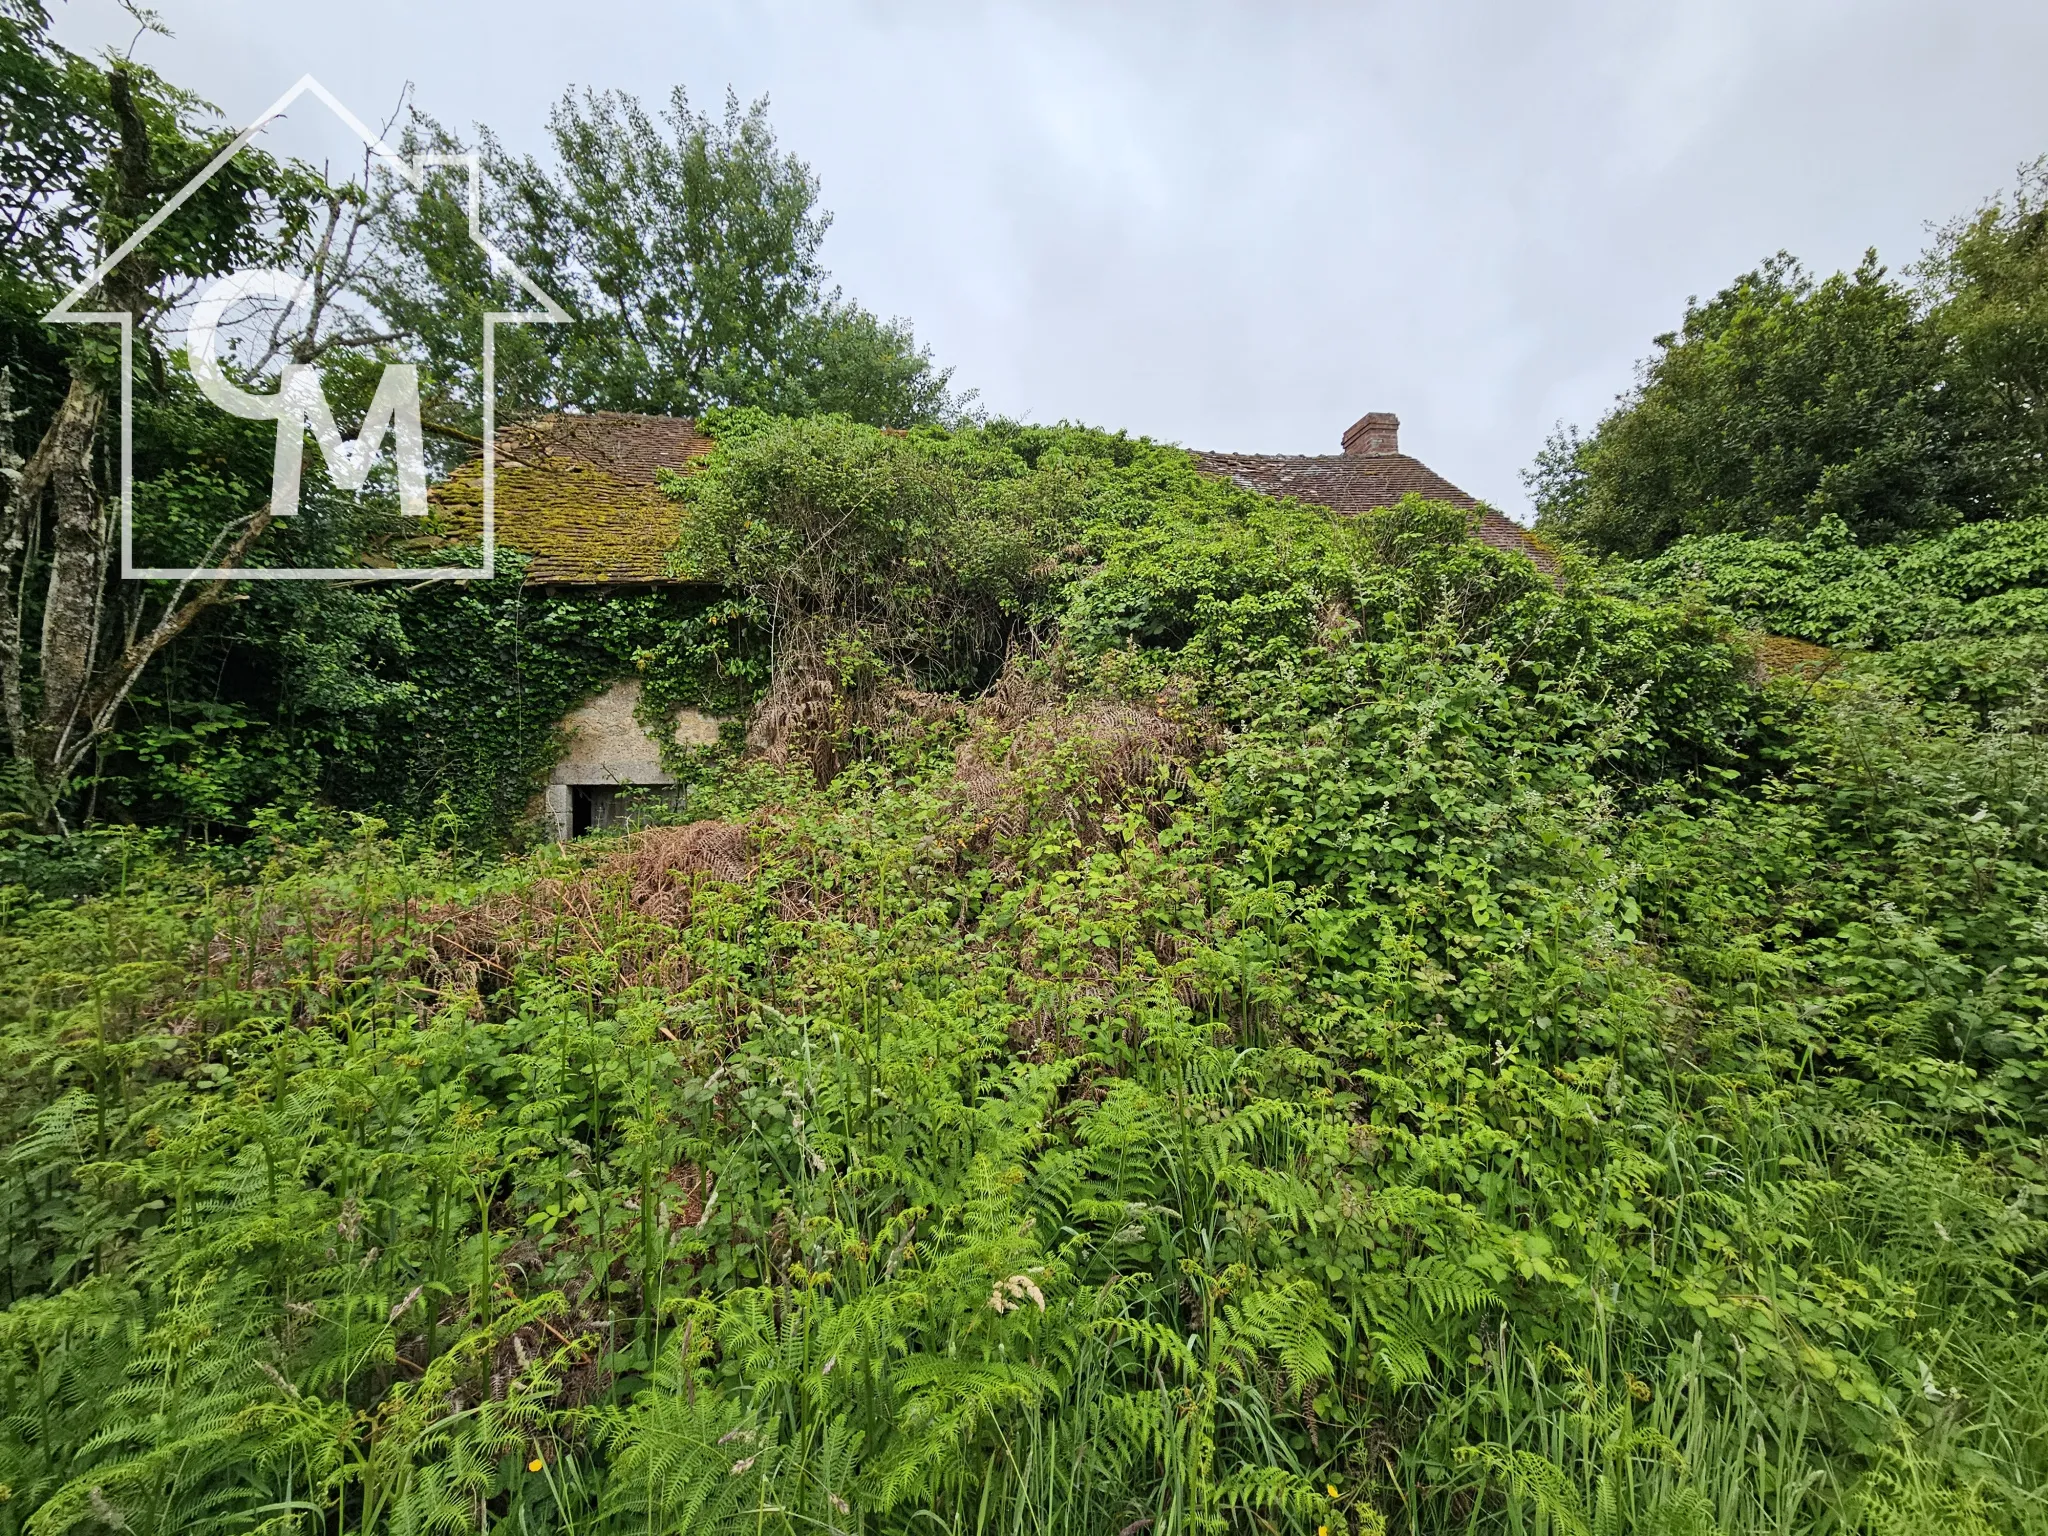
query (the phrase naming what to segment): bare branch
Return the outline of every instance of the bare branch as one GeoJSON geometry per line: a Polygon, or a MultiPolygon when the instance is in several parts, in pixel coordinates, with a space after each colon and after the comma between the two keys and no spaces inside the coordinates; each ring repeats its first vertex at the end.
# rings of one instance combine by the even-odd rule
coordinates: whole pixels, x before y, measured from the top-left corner
{"type": "Polygon", "coordinates": [[[391,343],[400,339],[399,333],[381,331],[353,330],[335,334],[313,346],[302,348],[296,360],[303,363],[311,363],[334,350],[364,348],[391,343]]]}
{"type": "Polygon", "coordinates": [[[468,432],[430,420],[422,420],[422,426],[425,431],[481,449],[484,445],[484,439],[468,432]]]}

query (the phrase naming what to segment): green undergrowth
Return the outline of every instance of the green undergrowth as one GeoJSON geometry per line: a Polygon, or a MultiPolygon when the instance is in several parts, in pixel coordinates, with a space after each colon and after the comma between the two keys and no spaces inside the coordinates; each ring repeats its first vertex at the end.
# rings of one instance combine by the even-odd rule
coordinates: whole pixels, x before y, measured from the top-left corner
{"type": "Polygon", "coordinates": [[[1646,560],[1614,561],[1610,573],[1617,582],[1651,598],[1709,603],[1764,629],[1826,645],[1852,645],[1876,649],[1940,639],[2032,637],[2048,629],[2048,519],[2034,517],[1981,522],[1888,543],[1858,544],[1838,519],[1824,519],[1802,538],[1769,538],[1729,533],[1685,537],[1646,560]]]}
{"type": "Polygon", "coordinates": [[[1713,621],[1548,583],[1523,561],[1466,542],[1460,513],[1417,503],[1351,523],[1215,486],[1163,451],[1100,470],[1088,548],[985,693],[876,695],[823,781],[803,759],[711,758],[697,768],[690,821],[481,867],[379,833],[277,835],[260,879],[221,885],[203,864],[141,846],[105,896],[70,902],[11,892],[0,947],[5,1179],[0,1184],[0,1531],[645,1532],[1862,1532],[2048,1530],[2043,838],[2048,768],[2033,730],[1851,676],[1766,685],[1713,621]]]}

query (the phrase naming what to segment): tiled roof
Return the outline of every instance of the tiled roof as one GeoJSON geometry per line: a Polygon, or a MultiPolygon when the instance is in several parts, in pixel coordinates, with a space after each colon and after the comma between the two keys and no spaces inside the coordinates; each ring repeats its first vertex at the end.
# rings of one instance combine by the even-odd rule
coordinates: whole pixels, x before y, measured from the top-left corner
{"type": "MultiPolygon", "coordinates": [[[[678,533],[680,510],[656,485],[657,468],[683,469],[689,460],[710,452],[713,443],[687,419],[614,412],[546,416],[499,432],[495,482],[496,535],[499,543],[531,557],[528,583],[609,584],[672,582],[665,561],[678,533]]],[[[462,465],[431,493],[433,506],[452,533],[474,539],[481,529],[481,459],[462,465]]]]}
{"type": "MultiPolygon", "coordinates": [[[[499,432],[496,475],[497,540],[532,558],[527,579],[532,584],[622,584],[670,582],[665,559],[679,532],[680,509],[655,485],[657,468],[681,469],[714,446],[688,419],[615,412],[546,416],[499,432]]],[[[1318,456],[1196,453],[1199,468],[1265,494],[1288,496],[1350,514],[1394,505],[1410,492],[1474,512],[1473,537],[1493,547],[1527,554],[1546,574],[1556,570],[1555,558],[1523,528],[1479,503],[1416,459],[1397,452],[1353,452],[1318,456]]],[[[481,528],[481,465],[478,459],[456,469],[430,496],[445,527],[456,536],[474,539],[481,528]]]]}
{"type": "Polygon", "coordinates": [[[1472,536],[1493,548],[1527,554],[1545,574],[1555,573],[1556,559],[1526,529],[1488,508],[1411,456],[1399,453],[1344,453],[1332,455],[1268,455],[1203,452],[1195,455],[1199,469],[1268,495],[1289,496],[1350,515],[1394,505],[1410,493],[1463,508],[1476,514],[1472,536]]]}

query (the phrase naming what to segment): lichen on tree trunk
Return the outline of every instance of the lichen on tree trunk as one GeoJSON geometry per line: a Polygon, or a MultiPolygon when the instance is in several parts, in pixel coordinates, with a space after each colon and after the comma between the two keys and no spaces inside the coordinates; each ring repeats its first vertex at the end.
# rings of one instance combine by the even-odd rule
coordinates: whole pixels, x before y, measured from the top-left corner
{"type": "MultiPolygon", "coordinates": [[[[107,535],[91,463],[92,446],[105,403],[105,393],[89,378],[75,371],[66,395],[22,477],[21,491],[27,516],[36,516],[36,499],[47,490],[53,513],[52,553],[40,633],[37,695],[32,717],[25,720],[15,751],[37,785],[53,787],[64,775],[92,675],[104,594],[107,535]]],[[[19,637],[8,660],[11,673],[19,668],[19,637]]]]}

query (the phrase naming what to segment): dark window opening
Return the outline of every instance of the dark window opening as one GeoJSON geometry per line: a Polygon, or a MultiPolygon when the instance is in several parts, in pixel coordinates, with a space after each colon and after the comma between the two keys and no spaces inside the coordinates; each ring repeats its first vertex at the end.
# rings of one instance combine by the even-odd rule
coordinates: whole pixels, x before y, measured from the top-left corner
{"type": "Polygon", "coordinates": [[[594,830],[601,830],[610,824],[615,792],[610,786],[571,786],[571,835],[580,837],[594,830]]]}
{"type": "Polygon", "coordinates": [[[682,808],[685,796],[679,788],[661,786],[571,785],[570,789],[571,837],[579,837],[590,833],[616,829],[620,830],[649,821],[658,821],[682,808]]]}

